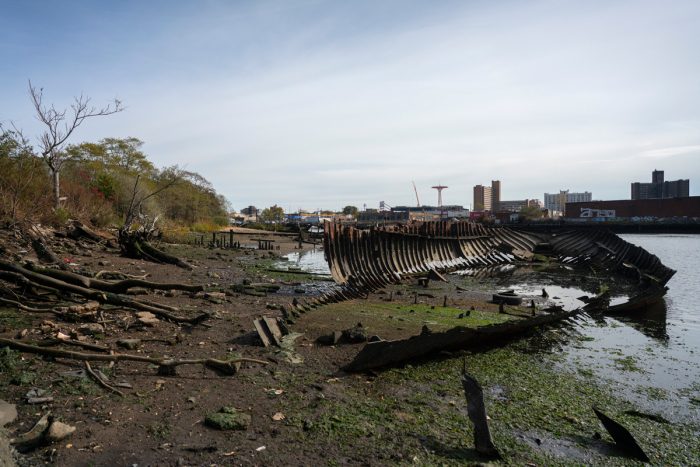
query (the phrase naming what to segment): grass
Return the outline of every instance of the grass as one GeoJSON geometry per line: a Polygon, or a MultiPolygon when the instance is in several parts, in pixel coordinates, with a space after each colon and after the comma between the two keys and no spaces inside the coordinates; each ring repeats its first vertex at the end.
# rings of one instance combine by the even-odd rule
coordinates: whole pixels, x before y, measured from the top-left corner
{"type": "Polygon", "coordinates": [[[432,331],[442,331],[458,326],[473,328],[501,323],[518,318],[511,315],[488,311],[476,310],[469,311],[469,316],[464,316],[468,310],[452,307],[443,307],[439,305],[417,304],[403,304],[396,302],[368,302],[355,300],[326,305],[314,311],[314,321],[328,327],[338,327],[338,321],[343,322],[342,326],[348,326],[360,322],[372,333],[383,334],[383,329],[397,326],[410,331],[419,332],[423,325],[427,325],[432,331]]]}
{"type": "Polygon", "coordinates": [[[28,313],[19,311],[15,308],[10,308],[0,307],[0,328],[22,329],[30,326],[32,321],[30,316],[28,313]]]}
{"type": "Polygon", "coordinates": [[[29,386],[37,379],[37,373],[32,370],[33,361],[23,359],[20,352],[15,351],[7,347],[4,347],[0,349],[0,376],[0,387],[10,384],[22,386],[29,386]]]}

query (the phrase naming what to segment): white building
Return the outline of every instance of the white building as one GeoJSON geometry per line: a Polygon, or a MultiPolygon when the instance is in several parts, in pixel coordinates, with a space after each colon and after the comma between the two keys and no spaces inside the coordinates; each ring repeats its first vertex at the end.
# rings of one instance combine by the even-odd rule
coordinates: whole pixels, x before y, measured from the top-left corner
{"type": "Polygon", "coordinates": [[[592,201],[592,192],[580,192],[570,193],[568,189],[560,192],[557,194],[544,193],[544,207],[551,212],[554,211],[559,211],[565,214],[566,206],[565,208],[566,203],[583,202],[587,202],[592,201]]]}

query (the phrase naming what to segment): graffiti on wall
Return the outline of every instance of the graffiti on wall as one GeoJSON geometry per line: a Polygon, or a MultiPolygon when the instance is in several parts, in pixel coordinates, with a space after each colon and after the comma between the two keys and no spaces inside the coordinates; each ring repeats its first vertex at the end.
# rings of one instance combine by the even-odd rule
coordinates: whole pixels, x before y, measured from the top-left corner
{"type": "Polygon", "coordinates": [[[616,217],[616,211],[614,210],[599,209],[587,208],[581,208],[580,218],[612,218],[616,217]]]}

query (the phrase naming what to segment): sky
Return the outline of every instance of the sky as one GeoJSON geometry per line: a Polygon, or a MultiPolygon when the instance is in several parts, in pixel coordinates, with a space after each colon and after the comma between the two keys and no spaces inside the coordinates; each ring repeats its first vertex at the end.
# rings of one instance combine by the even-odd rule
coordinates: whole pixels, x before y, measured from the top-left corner
{"type": "Polygon", "coordinates": [[[64,108],[81,92],[99,106],[120,98],[127,110],[115,115],[89,120],[74,134],[71,142],[94,141],[107,137],[138,137],[147,155],[158,166],[178,165],[205,176],[235,207],[280,205],[286,210],[340,209],[347,205],[377,209],[381,200],[391,206],[416,204],[414,181],[422,204],[435,205],[438,195],[430,186],[444,184],[443,203],[471,207],[473,186],[501,179],[502,199],[543,198],[544,192],[591,191],[594,199],[630,199],[630,181],[650,182],[652,169],[665,170],[666,180],[690,179],[691,196],[700,195],[700,1],[684,1],[537,1],[293,1],[18,1],[0,0],[0,122],[22,128],[27,136],[40,134],[27,91],[28,80],[44,89],[45,100],[64,108]]]}

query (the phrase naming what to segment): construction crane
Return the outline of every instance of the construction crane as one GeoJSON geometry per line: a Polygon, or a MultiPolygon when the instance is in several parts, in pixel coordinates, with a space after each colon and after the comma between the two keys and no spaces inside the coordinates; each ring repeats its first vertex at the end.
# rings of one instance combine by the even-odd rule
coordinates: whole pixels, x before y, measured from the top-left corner
{"type": "Polygon", "coordinates": [[[413,180],[412,182],[413,186],[417,202],[417,207],[421,208],[421,203],[420,203],[418,194],[415,182],[413,180]]]}

